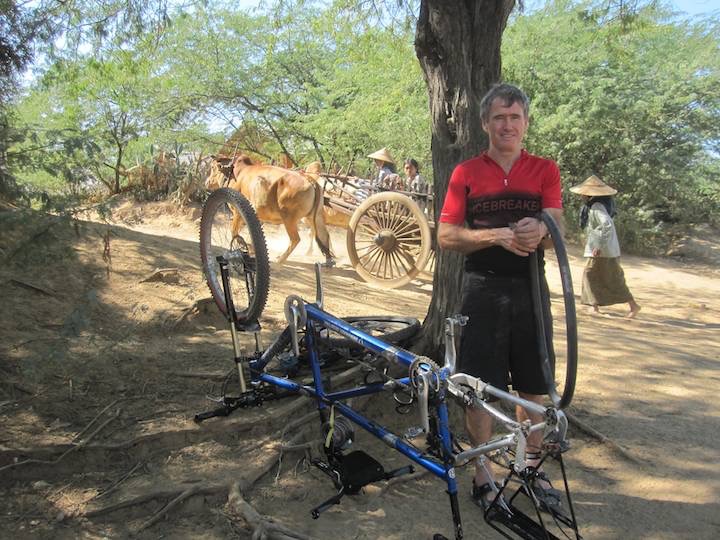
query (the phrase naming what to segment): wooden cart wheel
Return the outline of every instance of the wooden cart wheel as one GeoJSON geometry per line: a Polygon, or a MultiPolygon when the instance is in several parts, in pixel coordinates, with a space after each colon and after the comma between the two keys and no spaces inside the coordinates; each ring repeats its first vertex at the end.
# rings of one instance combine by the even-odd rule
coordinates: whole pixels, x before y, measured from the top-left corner
{"type": "Polygon", "coordinates": [[[432,281],[434,274],[436,266],[437,259],[436,254],[436,249],[431,249],[429,257],[424,269],[420,274],[420,278],[432,281]]]}
{"type": "Polygon", "coordinates": [[[364,280],[388,288],[394,288],[406,284],[416,277],[426,265],[431,249],[431,231],[425,215],[414,201],[405,195],[391,192],[374,194],[360,204],[351,216],[346,239],[348,255],[352,266],[364,280]]]}

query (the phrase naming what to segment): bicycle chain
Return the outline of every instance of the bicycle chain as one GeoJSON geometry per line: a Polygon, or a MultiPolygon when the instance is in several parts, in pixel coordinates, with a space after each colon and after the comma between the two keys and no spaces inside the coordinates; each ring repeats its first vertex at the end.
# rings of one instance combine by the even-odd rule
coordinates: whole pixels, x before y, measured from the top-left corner
{"type": "Polygon", "coordinates": [[[428,369],[424,369],[425,372],[431,372],[434,376],[434,384],[431,389],[437,393],[440,389],[440,366],[430,358],[423,356],[419,356],[409,365],[409,374],[410,382],[414,389],[417,390],[418,386],[417,380],[420,375],[421,367],[422,365],[426,365],[428,369]]]}

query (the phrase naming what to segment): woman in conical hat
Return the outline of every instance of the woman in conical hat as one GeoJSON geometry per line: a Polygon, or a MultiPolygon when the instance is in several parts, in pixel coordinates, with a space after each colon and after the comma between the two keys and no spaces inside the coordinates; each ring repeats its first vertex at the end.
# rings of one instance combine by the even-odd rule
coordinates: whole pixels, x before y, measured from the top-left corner
{"type": "Polygon", "coordinates": [[[394,160],[386,148],[383,147],[379,150],[366,156],[374,160],[375,164],[378,168],[378,171],[373,181],[375,185],[386,187],[386,177],[393,175],[397,176],[394,164],[394,160]]]}
{"type": "Polygon", "coordinates": [[[379,150],[373,153],[368,155],[367,157],[373,159],[379,166],[385,163],[390,164],[394,164],[394,160],[388,151],[388,150],[384,147],[379,150]]]}
{"type": "Polygon", "coordinates": [[[571,187],[569,191],[580,195],[593,197],[596,196],[612,196],[617,194],[617,190],[608,185],[595,175],[592,175],[579,185],[571,187]]]}
{"type": "Polygon", "coordinates": [[[579,185],[571,187],[570,191],[583,197],[585,201],[580,214],[580,227],[587,230],[587,239],[584,255],[588,259],[583,276],[581,303],[592,306],[593,313],[599,313],[599,306],[604,306],[627,302],[631,308],[627,317],[634,318],[641,308],[628,289],[620,262],[620,249],[613,218],[616,212],[613,197],[618,191],[593,174],[579,185]]]}

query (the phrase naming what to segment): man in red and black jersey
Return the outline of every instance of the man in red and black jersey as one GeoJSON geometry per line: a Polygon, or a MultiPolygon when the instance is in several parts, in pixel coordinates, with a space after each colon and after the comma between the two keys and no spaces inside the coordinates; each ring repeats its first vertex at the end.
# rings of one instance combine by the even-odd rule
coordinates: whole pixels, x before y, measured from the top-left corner
{"type": "MultiPolygon", "coordinates": [[[[513,389],[523,398],[542,404],[546,388],[541,368],[530,288],[529,255],[537,249],[551,246],[544,223],[535,217],[546,208],[560,224],[562,213],[560,173],[555,162],[529,154],[522,147],[529,120],[529,99],[519,88],[504,83],[493,87],[480,103],[482,127],[489,137],[489,149],[479,156],[459,164],[453,171],[439,221],[438,241],[441,248],[466,254],[462,312],[470,318],[463,333],[458,364],[459,371],[475,376],[500,389],[507,389],[509,374],[513,389]]],[[[486,509],[497,490],[489,464],[478,460],[473,481],[472,496],[476,503],[486,509]]],[[[465,416],[466,428],[474,446],[486,442],[492,436],[492,418],[480,408],[467,407],[465,416]]],[[[546,509],[560,504],[560,492],[553,488],[544,473],[540,471],[536,494],[546,509]]],[[[527,465],[538,466],[542,432],[535,432],[528,437],[527,465]]],[[[529,418],[536,424],[542,419],[518,406],[516,412],[519,422],[529,418]]]]}

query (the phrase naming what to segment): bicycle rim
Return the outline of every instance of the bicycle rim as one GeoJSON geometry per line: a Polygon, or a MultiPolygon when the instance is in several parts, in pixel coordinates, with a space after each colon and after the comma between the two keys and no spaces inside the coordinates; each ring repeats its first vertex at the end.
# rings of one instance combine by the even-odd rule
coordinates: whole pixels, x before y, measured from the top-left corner
{"type": "MultiPolygon", "coordinates": [[[[343,320],[358,328],[364,332],[391,344],[402,344],[410,340],[416,335],[420,328],[420,321],[416,318],[386,315],[376,315],[372,316],[355,316],[343,317],[343,320]]],[[[350,340],[339,336],[335,333],[331,333],[329,340],[329,344],[334,347],[361,347],[350,340]]]]}
{"type": "Polygon", "coordinates": [[[221,188],[212,193],[204,206],[200,228],[200,247],[203,269],[209,289],[215,302],[222,313],[227,314],[227,309],[217,257],[222,255],[228,262],[228,275],[232,298],[239,321],[253,321],[259,317],[266,303],[269,289],[269,266],[267,249],[262,227],[251,205],[239,192],[226,188],[221,188]]]}

